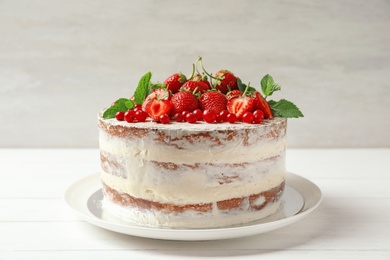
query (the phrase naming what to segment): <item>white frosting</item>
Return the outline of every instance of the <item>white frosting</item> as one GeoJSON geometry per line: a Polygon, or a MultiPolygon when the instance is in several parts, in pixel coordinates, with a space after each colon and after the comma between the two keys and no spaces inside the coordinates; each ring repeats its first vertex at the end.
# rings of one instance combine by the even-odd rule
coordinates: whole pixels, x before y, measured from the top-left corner
{"type": "Polygon", "coordinates": [[[246,201],[241,209],[226,211],[214,210],[208,213],[201,213],[193,211],[186,211],[183,213],[178,214],[172,213],[168,214],[153,210],[142,210],[131,208],[126,208],[113,203],[107,199],[103,199],[102,204],[103,214],[102,218],[116,221],[121,220],[129,222],[142,223],[143,225],[176,228],[208,228],[225,227],[255,221],[269,216],[275,214],[275,218],[277,219],[279,214],[284,215],[283,211],[278,209],[281,207],[282,201],[280,200],[276,202],[267,204],[261,211],[249,211],[244,208],[248,205],[246,201]]]}
{"type": "MultiPolygon", "coordinates": [[[[108,211],[121,216],[125,219],[156,226],[185,227],[210,227],[223,226],[252,221],[265,217],[276,212],[281,202],[270,203],[260,211],[250,210],[248,199],[242,204],[240,209],[225,211],[218,210],[215,202],[236,198],[243,198],[269,190],[281,184],[285,177],[285,157],[286,139],[284,129],[277,129],[281,124],[285,123],[285,119],[277,118],[269,121],[265,120],[262,125],[240,124],[212,124],[202,123],[192,124],[184,123],[158,124],[151,122],[130,124],[112,119],[104,121],[108,130],[112,126],[121,126],[119,136],[113,136],[101,129],[99,139],[101,152],[109,156],[110,160],[114,160],[120,169],[116,169],[107,161],[103,162],[103,168],[121,173],[115,174],[102,170],[101,179],[105,184],[121,193],[126,193],[134,197],[160,203],[166,203],[178,205],[212,203],[214,208],[211,212],[203,213],[192,211],[185,211],[179,214],[147,210],[136,210],[113,205],[106,202],[108,211]],[[147,129],[139,137],[131,134],[134,129],[147,129]]],[[[264,203],[265,197],[260,197],[251,203],[255,206],[264,203]]]]}

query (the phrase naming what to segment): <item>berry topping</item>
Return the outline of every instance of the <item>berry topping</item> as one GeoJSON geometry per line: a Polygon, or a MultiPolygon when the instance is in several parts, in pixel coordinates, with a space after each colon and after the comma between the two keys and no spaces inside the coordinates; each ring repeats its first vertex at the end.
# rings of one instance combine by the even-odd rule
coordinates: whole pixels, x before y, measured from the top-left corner
{"type": "Polygon", "coordinates": [[[189,123],[195,123],[197,120],[196,115],[193,113],[188,113],[186,116],[186,121],[189,123]]]}
{"type": "Polygon", "coordinates": [[[201,108],[203,111],[208,110],[215,112],[217,114],[221,112],[222,110],[226,110],[226,105],[227,101],[225,96],[221,93],[216,91],[209,91],[211,92],[206,92],[201,95],[200,100],[200,104],[201,108]]]}
{"type": "Polygon", "coordinates": [[[221,70],[216,73],[216,89],[220,91],[225,94],[232,90],[234,90],[238,88],[237,79],[234,75],[234,74],[227,70],[221,70]]]}
{"type": "Polygon", "coordinates": [[[242,96],[243,93],[240,90],[236,89],[237,90],[233,90],[227,93],[226,97],[227,101],[232,100],[230,99],[236,98],[242,96]]]}
{"type": "Polygon", "coordinates": [[[177,122],[183,122],[185,121],[185,117],[181,114],[183,113],[177,113],[171,118],[177,122]]]}
{"type": "Polygon", "coordinates": [[[199,109],[197,109],[192,112],[196,117],[197,121],[202,121],[203,119],[203,112],[199,109]]]}
{"type": "Polygon", "coordinates": [[[263,111],[264,115],[264,118],[269,119],[273,118],[273,114],[271,108],[269,104],[262,96],[259,92],[255,92],[253,95],[254,105],[254,110],[259,110],[263,111]]]}
{"type": "Polygon", "coordinates": [[[182,91],[175,93],[171,99],[171,101],[173,106],[173,110],[172,111],[174,114],[184,112],[182,111],[187,111],[191,112],[198,108],[199,104],[198,100],[196,96],[190,92],[186,91],[182,91]]]}
{"type": "Polygon", "coordinates": [[[255,110],[253,113],[254,118],[253,121],[254,124],[258,124],[262,123],[262,122],[264,118],[264,114],[262,110],[255,110]]]}
{"type": "Polygon", "coordinates": [[[124,116],[124,120],[129,123],[131,123],[135,120],[134,115],[135,117],[135,113],[134,110],[129,110],[125,112],[124,116]]]}
{"type": "Polygon", "coordinates": [[[160,123],[164,124],[168,124],[170,122],[170,118],[167,114],[163,114],[159,116],[159,119],[160,123]]]}
{"type": "Polygon", "coordinates": [[[245,112],[242,116],[242,119],[241,120],[245,123],[249,123],[249,124],[253,122],[254,118],[253,113],[249,111],[245,112]]]}
{"type": "Polygon", "coordinates": [[[144,109],[153,120],[158,121],[159,121],[160,116],[164,114],[170,114],[172,109],[172,102],[171,104],[170,100],[161,100],[155,99],[148,102],[146,102],[145,109],[144,109]]]}
{"type": "Polygon", "coordinates": [[[241,118],[245,112],[252,111],[254,106],[254,102],[252,98],[245,96],[240,96],[242,97],[235,98],[228,101],[227,106],[228,111],[236,115],[237,119],[241,119],[241,118]]]}
{"type": "Polygon", "coordinates": [[[119,111],[115,114],[115,118],[119,121],[123,121],[124,119],[124,112],[123,111],[119,111]]]}
{"type": "Polygon", "coordinates": [[[190,80],[192,81],[188,81],[182,85],[181,90],[190,91],[188,92],[197,93],[203,93],[209,90],[211,90],[210,89],[209,85],[202,81],[198,81],[190,80]]]}
{"type": "Polygon", "coordinates": [[[137,110],[134,115],[134,118],[139,122],[145,122],[148,116],[148,114],[142,110],[137,110]]]}
{"type": "Polygon", "coordinates": [[[218,114],[214,111],[210,110],[204,110],[203,114],[203,118],[205,122],[210,123],[214,123],[216,121],[217,117],[218,114]]]}
{"type": "Polygon", "coordinates": [[[237,119],[235,114],[229,113],[227,116],[227,122],[231,123],[231,124],[235,123],[237,119]]]}
{"type": "Polygon", "coordinates": [[[174,94],[178,92],[182,86],[187,80],[186,76],[184,74],[180,73],[175,73],[166,79],[164,82],[166,85],[167,89],[171,91],[174,94]]]}
{"type": "Polygon", "coordinates": [[[227,116],[229,115],[229,111],[227,110],[223,110],[219,113],[218,117],[218,121],[221,122],[227,122],[227,116]]]}

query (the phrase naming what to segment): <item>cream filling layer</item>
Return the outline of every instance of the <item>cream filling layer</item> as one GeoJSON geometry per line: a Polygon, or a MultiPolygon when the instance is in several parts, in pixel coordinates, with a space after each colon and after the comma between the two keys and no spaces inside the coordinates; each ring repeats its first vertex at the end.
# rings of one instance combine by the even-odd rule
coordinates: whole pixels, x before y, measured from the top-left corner
{"type": "Polygon", "coordinates": [[[102,171],[101,180],[111,188],[116,190],[122,193],[126,193],[134,197],[161,203],[170,203],[178,205],[209,203],[235,198],[240,198],[263,192],[271,189],[281,184],[285,178],[285,174],[284,165],[280,165],[264,172],[249,174],[231,182],[222,184],[206,175],[195,171],[190,171],[174,172],[171,174],[162,174],[157,171],[142,172],[140,171],[133,174],[126,179],[112,175],[102,171]]]}
{"type": "Polygon", "coordinates": [[[99,138],[100,150],[126,158],[132,157],[139,166],[143,165],[143,161],[171,162],[179,164],[208,163],[237,163],[257,161],[280,155],[286,149],[286,138],[282,138],[278,140],[260,142],[252,145],[244,146],[242,142],[229,143],[229,145],[222,145],[218,147],[210,147],[205,143],[193,144],[191,149],[177,149],[176,147],[165,145],[157,145],[150,141],[144,142],[142,139],[137,142],[131,142],[118,138],[108,137],[105,133],[101,133],[99,138]]]}

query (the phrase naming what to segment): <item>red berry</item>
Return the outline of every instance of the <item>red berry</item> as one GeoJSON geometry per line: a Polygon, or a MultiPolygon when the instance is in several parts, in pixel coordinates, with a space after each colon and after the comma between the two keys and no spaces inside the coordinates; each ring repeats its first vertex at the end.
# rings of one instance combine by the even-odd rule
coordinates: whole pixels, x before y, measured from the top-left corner
{"type": "Polygon", "coordinates": [[[183,84],[183,85],[181,88],[181,90],[190,92],[194,93],[194,92],[196,88],[196,93],[203,93],[210,89],[209,85],[202,81],[200,81],[190,80],[183,84]]]}
{"type": "Polygon", "coordinates": [[[254,104],[254,109],[263,111],[264,115],[264,118],[268,119],[269,118],[273,118],[273,114],[269,104],[263,97],[259,92],[255,92],[253,96],[254,104]]]}
{"type": "Polygon", "coordinates": [[[123,111],[119,111],[115,114],[115,118],[119,121],[123,121],[124,119],[124,112],[123,111]]]}
{"type": "Polygon", "coordinates": [[[227,93],[226,96],[227,101],[232,100],[230,99],[236,98],[242,96],[242,92],[240,90],[236,89],[234,90],[233,90],[227,93]]]}
{"type": "Polygon", "coordinates": [[[186,119],[185,118],[182,114],[183,113],[176,113],[173,117],[172,119],[176,121],[177,122],[182,122],[186,119]]]}
{"type": "Polygon", "coordinates": [[[185,119],[187,114],[190,113],[190,112],[186,110],[181,113],[185,121],[185,119]]]}
{"type": "Polygon", "coordinates": [[[258,124],[259,124],[263,121],[264,117],[264,115],[263,111],[259,110],[255,110],[253,113],[254,118],[253,123],[258,124]]]}
{"type": "Polygon", "coordinates": [[[196,96],[190,92],[186,91],[182,91],[173,95],[172,99],[171,97],[171,102],[173,106],[173,110],[171,111],[175,114],[176,113],[180,113],[186,110],[190,112],[191,112],[198,108],[199,104],[198,100],[196,96]]]}
{"type": "Polygon", "coordinates": [[[166,79],[164,82],[166,85],[167,89],[171,91],[174,94],[178,92],[182,86],[187,80],[185,75],[181,73],[175,73],[166,79]]]}
{"type": "Polygon", "coordinates": [[[252,98],[245,96],[239,96],[241,97],[231,99],[227,104],[227,108],[230,113],[234,113],[236,115],[237,119],[241,119],[241,118],[245,112],[251,111],[253,110],[254,102],[252,98]]]}
{"type": "Polygon", "coordinates": [[[220,122],[227,122],[227,117],[229,113],[229,111],[227,110],[222,110],[219,114],[219,118],[220,122]]]}
{"type": "Polygon", "coordinates": [[[202,121],[203,119],[203,112],[199,109],[197,109],[192,112],[196,117],[197,122],[198,121],[202,121]]]}
{"type": "Polygon", "coordinates": [[[140,104],[135,104],[133,108],[133,110],[140,109],[142,109],[142,105],[140,104]]]}
{"type": "Polygon", "coordinates": [[[170,95],[168,90],[166,89],[157,89],[152,92],[152,93],[148,95],[143,103],[142,108],[153,120],[158,121],[159,121],[159,117],[164,114],[170,114],[173,106],[170,100],[170,95]]]}
{"type": "Polygon", "coordinates": [[[254,119],[253,113],[249,111],[245,112],[242,116],[241,120],[245,123],[250,123],[248,124],[252,123],[252,122],[254,119]]]}
{"type": "Polygon", "coordinates": [[[205,122],[210,123],[214,123],[216,121],[217,117],[217,113],[213,111],[209,110],[205,110],[203,113],[203,118],[205,122]]]}
{"type": "Polygon", "coordinates": [[[188,113],[186,116],[186,121],[189,123],[195,123],[197,120],[196,115],[193,113],[188,113]]]}
{"type": "Polygon", "coordinates": [[[203,111],[209,110],[214,112],[217,114],[221,112],[222,110],[226,110],[226,105],[227,101],[225,96],[221,93],[216,91],[212,91],[210,92],[206,92],[201,95],[200,100],[200,105],[203,111]]]}
{"type": "Polygon", "coordinates": [[[125,112],[124,116],[124,120],[129,123],[132,123],[133,122],[135,118],[134,119],[135,114],[134,110],[129,110],[125,112]]]}
{"type": "Polygon", "coordinates": [[[237,119],[235,114],[231,113],[230,112],[227,116],[227,122],[231,123],[231,124],[235,123],[237,119]]]}
{"type": "Polygon", "coordinates": [[[220,91],[225,94],[228,93],[229,89],[232,90],[234,90],[238,88],[237,79],[234,75],[234,74],[227,70],[220,70],[215,75],[217,79],[216,89],[220,91]]]}
{"type": "Polygon", "coordinates": [[[163,114],[159,116],[159,119],[160,123],[164,124],[168,124],[170,122],[170,118],[167,114],[163,114]]]}
{"type": "Polygon", "coordinates": [[[148,117],[148,114],[145,112],[141,110],[139,110],[135,112],[134,117],[138,122],[145,122],[147,117],[148,117]]]}

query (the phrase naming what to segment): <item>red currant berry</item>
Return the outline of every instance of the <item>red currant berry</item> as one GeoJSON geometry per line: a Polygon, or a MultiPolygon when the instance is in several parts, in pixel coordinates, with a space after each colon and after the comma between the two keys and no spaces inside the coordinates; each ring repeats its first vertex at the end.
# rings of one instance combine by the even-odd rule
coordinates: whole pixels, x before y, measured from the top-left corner
{"type": "Polygon", "coordinates": [[[197,120],[196,115],[193,113],[188,113],[186,116],[186,121],[189,123],[195,123],[197,120]]]}
{"type": "Polygon", "coordinates": [[[135,113],[133,110],[129,110],[125,112],[124,116],[124,120],[128,122],[128,123],[132,123],[134,121],[134,117],[135,113]]]}
{"type": "Polygon", "coordinates": [[[222,122],[227,122],[227,117],[229,113],[229,111],[227,110],[222,110],[219,114],[219,121],[222,122]]]}
{"type": "Polygon", "coordinates": [[[203,118],[205,122],[210,123],[214,123],[216,121],[217,117],[217,113],[213,111],[209,110],[205,110],[203,113],[203,118]]]}
{"type": "Polygon", "coordinates": [[[119,111],[115,114],[115,118],[119,121],[123,121],[124,119],[124,112],[123,111],[119,111]]]}
{"type": "Polygon", "coordinates": [[[183,122],[185,118],[184,117],[181,113],[176,113],[173,117],[172,119],[176,121],[177,122],[183,122]]]}
{"type": "Polygon", "coordinates": [[[168,124],[170,121],[170,117],[166,114],[164,114],[160,116],[159,119],[160,123],[164,124],[168,124]]]}
{"type": "Polygon", "coordinates": [[[147,117],[148,117],[148,114],[142,110],[137,110],[134,115],[135,119],[139,122],[145,122],[147,117]]]}
{"type": "Polygon", "coordinates": [[[202,121],[203,119],[203,112],[199,109],[197,109],[192,112],[196,117],[197,122],[198,121],[202,121]]]}
{"type": "Polygon", "coordinates": [[[137,110],[142,109],[142,105],[140,104],[135,104],[133,108],[133,110],[137,110]]]}
{"type": "Polygon", "coordinates": [[[253,112],[254,119],[253,122],[255,124],[259,124],[263,121],[264,117],[264,114],[262,110],[257,110],[253,112]]]}
{"type": "Polygon", "coordinates": [[[243,121],[241,122],[250,123],[248,124],[252,123],[252,122],[254,119],[253,113],[248,111],[249,112],[245,112],[242,117],[241,119],[243,121]]]}
{"type": "Polygon", "coordinates": [[[187,114],[190,113],[190,112],[186,110],[182,112],[182,115],[184,119],[182,120],[185,120],[187,114]]]}
{"type": "Polygon", "coordinates": [[[232,124],[236,122],[237,118],[235,114],[231,113],[229,113],[226,117],[227,122],[231,123],[232,124]]]}

